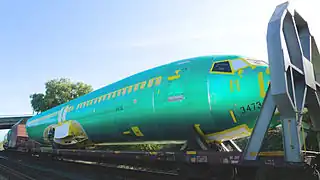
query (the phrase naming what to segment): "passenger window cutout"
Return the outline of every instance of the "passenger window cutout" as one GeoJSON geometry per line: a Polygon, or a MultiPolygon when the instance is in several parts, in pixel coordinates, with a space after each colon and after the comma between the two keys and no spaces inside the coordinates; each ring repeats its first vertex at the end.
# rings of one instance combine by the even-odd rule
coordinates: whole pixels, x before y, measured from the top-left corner
{"type": "Polygon", "coordinates": [[[243,61],[238,59],[239,60],[233,60],[232,62],[232,66],[234,70],[235,71],[236,71],[249,65],[243,61]]]}
{"type": "Polygon", "coordinates": [[[229,61],[224,61],[222,62],[218,62],[214,63],[214,65],[211,71],[214,72],[230,73],[232,73],[232,70],[230,66],[229,61]]]}

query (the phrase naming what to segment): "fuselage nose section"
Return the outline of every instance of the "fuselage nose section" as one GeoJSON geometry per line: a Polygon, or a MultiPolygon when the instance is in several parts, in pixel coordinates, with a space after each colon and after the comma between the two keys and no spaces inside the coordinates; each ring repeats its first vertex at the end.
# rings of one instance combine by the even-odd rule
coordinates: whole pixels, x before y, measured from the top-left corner
{"type": "Polygon", "coordinates": [[[210,109],[216,132],[231,132],[219,137],[211,137],[215,139],[222,140],[230,136],[235,137],[240,137],[249,135],[251,130],[255,126],[255,121],[259,114],[270,82],[269,69],[267,65],[263,65],[251,63],[247,63],[243,60],[234,59],[236,60],[216,62],[212,65],[214,69],[216,63],[221,63],[221,69],[217,68],[217,72],[211,72],[208,76],[208,88],[210,109]],[[227,63],[228,61],[232,68],[233,69],[228,73],[227,63]],[[218,72],[223,69],[226,72],[218,72]]]}

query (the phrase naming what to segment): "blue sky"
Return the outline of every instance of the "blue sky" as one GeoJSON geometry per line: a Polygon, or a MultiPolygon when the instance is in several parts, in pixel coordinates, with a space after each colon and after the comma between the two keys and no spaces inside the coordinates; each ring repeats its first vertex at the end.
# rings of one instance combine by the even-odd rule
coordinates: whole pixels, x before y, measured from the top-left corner
{"type": "MultiPolygon", "coordinates": [[[[213,54],[239,54],[266,60],[266,29],[268,21],[276,5],[285,1],[281,0],[258,1],[254,0],[230,1],[206,0],[97,0],[86,1],[82,0],[30,1],[0,1],[0,82],[2,86],[0,90],[0,115],[7,115],[28,114],[32,113],[29,95],[36,92],[44,92],[44,82],[54,78],[67,77],[74,81],[82,81],[91,85],[96,89],[104,86],[138,72],[163,64],[185,58],[213,54]]],[[[320,19],[319,2],[315,0],[297,0],[293,2],[299,11],[309,22],[315,36],[320,42],[320,25],[316,22],[320,19]]]]}

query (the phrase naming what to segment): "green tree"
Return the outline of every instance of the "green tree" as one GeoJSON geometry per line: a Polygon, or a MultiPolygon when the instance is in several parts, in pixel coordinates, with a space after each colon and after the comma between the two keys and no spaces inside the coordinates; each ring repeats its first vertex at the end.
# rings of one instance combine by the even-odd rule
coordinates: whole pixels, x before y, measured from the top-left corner
{"type": "Polygon", "coordinates": [[[30,94],[31,101],[31,105],[34,111],[34,112],[39,113],[47,110],[69,101],[76,98],[86,94],[92,91],[93,90],[91,86],[81,82],[72,83],[69,78],[61,78],[59,79],[54,79],[49,81],[45,83],[45,93],[35,93],[31,95],[30,94]]]}

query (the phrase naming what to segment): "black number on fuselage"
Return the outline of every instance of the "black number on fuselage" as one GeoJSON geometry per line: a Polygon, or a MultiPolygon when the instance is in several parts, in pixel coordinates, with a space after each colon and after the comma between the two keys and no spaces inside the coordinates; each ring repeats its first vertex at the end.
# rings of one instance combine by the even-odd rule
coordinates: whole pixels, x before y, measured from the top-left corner
{"type": "Polygon", "coordinates": [[[259,102],[252,103],[249,105],[240,107],[242,113],[244,113],[254,111],[257,109],[261,109],[261,102],[257,101],[259,102]]]}
{"type": "Polygon", "coordinates": [[[123,110],[123,106],[120,106],[116,108],[116,113],[118,111],[122,111],[123,110]]]}
{"type": "Polygon", "coordinates": [[[242,113],[245,113],[246,111],[244,107],[243,106],[239,108],[242,110],[242,113]]]}
{"type": "Polygon", "coordinates": [[[258,109],[261,109],[262,105],[261,102],[257,101],[259,102],[256,102],[258,109]]]}

